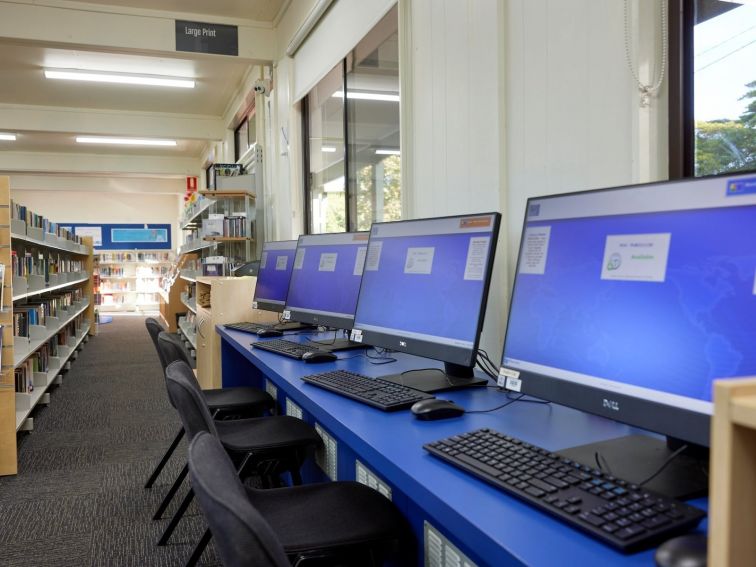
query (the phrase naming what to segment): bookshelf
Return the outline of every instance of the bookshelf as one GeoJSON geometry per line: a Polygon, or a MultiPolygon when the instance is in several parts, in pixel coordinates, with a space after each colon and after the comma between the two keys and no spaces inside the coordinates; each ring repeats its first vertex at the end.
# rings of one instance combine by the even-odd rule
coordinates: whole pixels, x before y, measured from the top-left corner
{"type": "Polygon", "coordinates": [[[160,296],[163,280],[169,275],[174,256],[171,251],[137,250],[118,250],[98,251],[95,255],[95,282],[96,290],[95,301],[100,312],[137,311],[157,311],[160,306],[160,296]]]}
{"type": "Polygon", "coordinates": [[[0,263],[5,265],[0,323],[2,327],[2,373],[0,379],[0,475],[17,474],[16,433],[20,431],[33,429],[32,412],[37,405],[50,403],[49,387],[62,383],[62,374],[67,370],[88,337],[95,334],[92,272],[94,268],[92,238],[78,238],[66,229],[11,202],[8,177],[0,177],[0,263]]]}

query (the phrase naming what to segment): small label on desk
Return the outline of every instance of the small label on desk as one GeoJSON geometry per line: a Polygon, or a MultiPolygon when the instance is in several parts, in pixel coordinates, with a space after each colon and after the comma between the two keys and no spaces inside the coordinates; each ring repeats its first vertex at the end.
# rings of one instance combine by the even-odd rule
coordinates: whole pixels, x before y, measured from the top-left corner
{"type": "Polygon", "coordinates": [[[521,381],[519,378],[520,372],[516,370],[503,367],[500,367],[499,374],[497,381],[497,386],[518,392],[521,392],[521,381]]]}
{"type": "Polygon", "coordinates": [[[258,302],[254,301],[252,303],[252,308],[254,309],[258,309],[258,302]]]}
{"type": "Polygon", "coordinates": [[[351,329],[350,339],[355,342],[360,343],[362,342],[362,332],[363,331],[355,329],[351,329]]]}
{"type": "Polygon", "coordinates": [[[285,320],[290,320],[291,318],[291,314],[290,310],[284,310],[282,314],[282,318],[285,320]]]}

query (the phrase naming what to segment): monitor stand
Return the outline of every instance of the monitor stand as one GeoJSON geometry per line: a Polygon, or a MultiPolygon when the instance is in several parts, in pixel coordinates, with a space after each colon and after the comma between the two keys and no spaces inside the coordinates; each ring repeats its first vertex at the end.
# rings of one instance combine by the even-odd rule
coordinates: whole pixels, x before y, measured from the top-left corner
{"type": "MultiPolygon", "coordinates": [[[[683,442],[672,439],[665,440],[645,435],[631,435],[605,441],[575,447],[554,452],[562,456],[593,468],[599,468],[596,459],[598,453],[600,463],[611,470],[607,473],[632,483],[640,483],[660,468],[666,460],[683,442]]],[[[691,446],[671,461],[662,472],[643,486],[650,490],[674,498],[683,500],[703,496],[708,492],[708,448],[687,444],[691,446]]]]}
{"type": "Polygon", "coordinates": [[[339,339],[321,341],[315,340],[309,340],[308,343],[318,348],[318,349],[330,352],[344,351],[358,349],[364,349],[369,347],[369,345],[353,341],[347,338],[341,338],[339,339]]]}
{"type": "Polygon", "coordinates": [[[381,379],[429,393],[474,387],[487,386],[488,379],[474,377],[473,367],[465,366],[446,362],[443,369],[426,368],[414,370],[410,370],[400,374],[381,376],[381,379]]]}
{"type": "Polygon", "coordinates": [[[316,328],[316,326],[293,321],[291,322],[284,322],[276,324],[273,328],[278,331],[290,331],[311,329],[316,328]]]}

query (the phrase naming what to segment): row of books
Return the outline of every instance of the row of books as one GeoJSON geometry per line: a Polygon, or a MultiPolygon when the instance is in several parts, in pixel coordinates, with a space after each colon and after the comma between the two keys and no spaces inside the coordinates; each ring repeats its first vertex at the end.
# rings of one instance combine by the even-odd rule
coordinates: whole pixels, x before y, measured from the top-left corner
{"type": "Polygon", "coordinates": [[[83,292],[79,289],[75,289],[70,291],[23,305],[14,306],[13,317],[13,328],[15,336],[26,337],[30,337],[30,325],[36,325],[45,326],[49,317],[59,317],[62,307],[68,307],[74,302],[83,299],[83,292]]]}
{"type": "Polygon", "coordinates": [[[105,267],[99,267],[98,270],[100,275],[102,276],[115,277],[124,276],[124,267],[117,267],[107,266],[105,267]]]}
{"type": "Polygon", "coordinates": [[[59,346],[68,344],[69,340],[79,334],[83,325],[83,314],[61,330],[53,337],[45,343],[32,355],[22,363],[19,367],[14,370],[15,384],[15,392],[30,393],[34,390],[33,379],[33,372],[48,372],[50,368],[50,357],[59,356],[59,346]]]}
{"type": "Polygon", "coordinates": [[[112,253],[101,253],[98,260],[102,263],[135,262],[171,262],[171,256],[170,252],[114,252],[112,253]]]}
{"type": "Polygon", "coordinates": [[[244,237],[252,236],[248,234],[248,225],[245,213],[235,213],[231,215],[215,214],[210,214],[207,219],[204,219],[202,223],[202,236],[244,237]]]}
{"type": "Polygon", "coordinates": [[[34,252],[24,252],[13,250],[11,252],[12,270],[14,275],[22,277],[26,277],[29,275],[35,275],[44,276],[46,282],[49,281],[49,276],[52,274],[80,271],[84,269],[84,263],[80,260],[72,259],[64,255],[50,252],[44,253],[40,251],[34,252]]]}
{"type": "Polygon", "coordinates": [[[42,229],[46,233],[53,234],[59,237],[81,244],[81,238],[71,230],[57,223],[53,222],[41,215],[37,214],[30,210],[25,206],[11,200],[11,218],[15,220],[23,220],[29,226],[42,229]]]}

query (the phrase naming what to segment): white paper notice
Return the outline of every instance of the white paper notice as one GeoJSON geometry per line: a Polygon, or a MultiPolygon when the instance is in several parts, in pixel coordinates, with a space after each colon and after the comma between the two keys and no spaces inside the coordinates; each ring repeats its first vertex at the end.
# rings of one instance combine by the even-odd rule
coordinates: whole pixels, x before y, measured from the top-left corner
{"type": "Polygon", "coordinates": [[[405,261],[404,274],[431,274],[435,247],[412,247],[407,249],[407,253],[405,261]]]}
{"type": "Polygon", "coordinates": [[[607,235],[602,266],[601,279],[609,280],[659,282],[665,282],[667,262],[671,236],[670,232],[656,234],[607,235]]]}
{"type": "Polygon", "coordinates": [[[298,248],[295,256],[293,270],[301,270],[303,267],[305,257],[306,249],[304,248],[298,248]]]}
{"type": "Polygon", "coordinates": [[[358,276],[362,275],[366,257],[367,247],[365,246],[363,247],[358,247],[357,251],[354,268],[353,275],[358,276]]]}
{"type": "Polygon", "coordinates": [[[529,227],[525,231],[519,270],[520,273],[529,274],[544,274],[546,265],[549,241],[550,241],[550,226],[539,226],[537,227],[529,227]]]}
{"type": "Polygon", "coordinates": [[[261,269],[265,269],[266,268],[268,253],[266,252],[262,252],[261,257],[260,263],[260,267],[261,269]]]}
{"type": "Polygon", "coordinates": [[[364,269],[368,271],[375,271],[379,269],[380,260],[382,249],[382,241],[376,241],[369,244],[366,258],[365,265],[364,269]]]}
{"type": "Polygon", "coordinates": [[[288,256],[283,255],[276,257],[276,265],[275,269],[281,271],[282,271],[286,270],[288,262],[288,256]]]}
{"type": "Polygon", "coordinates": [[[472,237],[469,243],[464,275],[464,280],[475,280],[480,281],[484,279],[485,270],[490,237],[472,237]]]}
{"type": "Polygon", "coordinates": [[[336,267],[338,253],[321,253],[319,263],[319,271],[330,272],[334,272],[336,267]]]}

